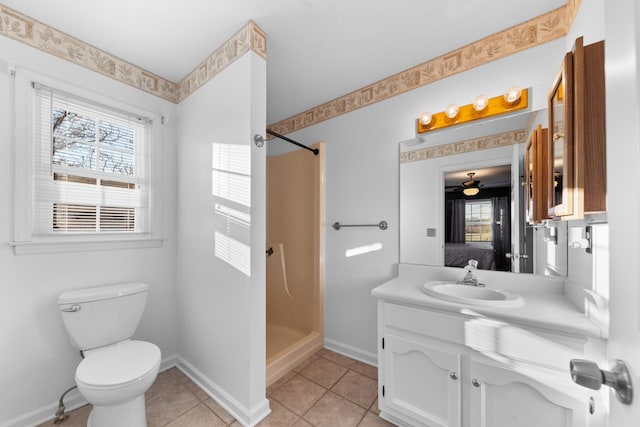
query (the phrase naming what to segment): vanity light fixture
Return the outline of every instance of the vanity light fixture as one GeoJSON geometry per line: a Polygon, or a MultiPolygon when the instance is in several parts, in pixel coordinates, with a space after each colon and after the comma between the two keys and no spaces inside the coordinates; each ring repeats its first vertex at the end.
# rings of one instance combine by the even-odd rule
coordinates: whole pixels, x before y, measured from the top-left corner
{"type": "Polygon", "coordinates": [[[476,97],[473,103],[473,107],[475,111],[480,112],[486,109],[488,105],[489,99],[487,95],[482,94],[476,97]]]}
{"type": "Polygon", "coordinates": [[[420,124],[421,124],[424,126],[428,126],[431,122],[432,118],[432,114],[429,112],[424,112],[420,114],[419,119],[420,124]]]}
{"type": "Polygon", "coordinates": [[[447,106],[445,110],[445,114],[449,119],[453,119],[458,115],[459,111],[459,107],[454,103],[452,103],[447,106]]]}
{"type": "Polygon", "coordinates": [[[528,107],[528,89],[522,89],[516,86],[512,86],[504,93],[495,97],[489,98],[485,95],[481,95],[475,98],[474,102],[471,104],[460,106],[453,104],[448,105],[444,111],[433,114],[426,112],[420,114],[417,121],[417,133],[424,133],[430,131],[489,117],[512,112],[524,109],[528,107]]]}
{"type": "Polygon", "coordinates": [[[522,94],[522,90],[520,87],[516,86],[512,86],[508,88],[504,94],[504,100],[508,103],[512,104],[518,101],[520,98],[522,94]]]}

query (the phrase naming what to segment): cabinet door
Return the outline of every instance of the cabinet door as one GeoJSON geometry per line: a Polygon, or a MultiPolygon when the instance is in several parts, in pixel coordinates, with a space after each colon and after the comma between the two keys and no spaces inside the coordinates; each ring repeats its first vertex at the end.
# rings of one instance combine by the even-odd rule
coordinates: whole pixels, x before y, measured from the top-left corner
{"type": "Polygon", "coordinates": [[[382,378],[384,389],[384,409],[388,408],[390,413],[410,424],[433,427],[455,427],[461,425],[460,380],[460,355],[444,351],[387,333],[385,337],[385,348],[383,352],[384,373],[382,378]]]}
{"type": "Polygon", "coordinates": [[[551,217],[569,216],[573,214],[574,159],[573,112],[573,56],[570,51],[565,57],[562,68],[548,97],[549,132],[548,143],[548,180],[549,208],[548,212],[551,217]]]}
{"type": "Polygon", "coordinates": [[[548,161],[547,146],[548,130],[540,125],[532,132],[531,137],[526,149],[525,158],[525,167],[526,199],[527,221],[532,224],[536,224],[540,223],[545,219],[549,219],[548,213],[549,201],[547,194],[549,185],[548,180],[548,161]]]}
{"type": "Polygon", "coordinates": [[[544,384],[536,379],[536,375],[526,375],[507,369],[472,360],[470,366],[470,427],[583,427],[587,425],[588,397],[578,389],[575,396],[567,394],[567,390],[576,390],[575,386],[568,381],[549,381],[549,378],[545,379],[544,384]]]}

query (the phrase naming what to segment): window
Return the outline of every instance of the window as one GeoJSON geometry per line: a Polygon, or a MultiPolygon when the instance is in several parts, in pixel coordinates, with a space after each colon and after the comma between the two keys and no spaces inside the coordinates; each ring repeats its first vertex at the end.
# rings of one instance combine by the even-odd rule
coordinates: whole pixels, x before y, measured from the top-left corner
{"type": "Polygon", "coordinates": [[[477,200],[471,201],[467,200],[465,204],[465,239],[467,243],[471,242],[492,243],[492,203],[490,199],[486,199],[484,200],[477,200]]]}
{"type": "Polygon", "coordinates": [[[152,214],[151,140],[154,133],[154,119],[51,87],[30,80],[28,91],[28,108],[22,113],[29,113],[28,126],[31,144],[28,149],[17,146],[18,156],[24,158],[27,171],[16,171],[17,192],[21,186],[26,192],[20,205],[30,214],[16,220],[16,248],[22,243],[85,242],[148,240],[156,236],[152,214]]]}

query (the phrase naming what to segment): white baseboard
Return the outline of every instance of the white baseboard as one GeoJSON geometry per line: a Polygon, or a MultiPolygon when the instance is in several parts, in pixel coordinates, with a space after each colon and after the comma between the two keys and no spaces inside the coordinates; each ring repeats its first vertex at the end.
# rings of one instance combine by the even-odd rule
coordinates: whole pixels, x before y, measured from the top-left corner
{"type": "Polygon", "coordinates": [[[368,364],[370,365],[377,366],[377,354],[371,353],[352,346],[326,338],[324,340],[324,347],[329,350],[333,351],[368,364]]]}
{"type": "Polygon", "coordinates": [[[239,402],[222,388],[216,384],[183,358],[178,356],[178,360],[177,367],[221,406],[241,424],[244,426],[251,427],[256,425],[270,413],[269,403],[266,398],[257,405],[252,408],[248,408],[239,402]]]}
{"type": "MultiPolygon", "coordinates": [[[[14,418],[10,420],[0,423],[0,427],[33,427],[48,421],[52,421],[58,408],[58,400],[55,403],[49,404],[30,412],[14,418]]],[[[66,414],[89,403],[80,395],[77,389],[69,392],[65,397],[64,402],[66,414]]],[[[163,371],[177,365],[177,354],[161,360],[160,371],[163,371]]]]}

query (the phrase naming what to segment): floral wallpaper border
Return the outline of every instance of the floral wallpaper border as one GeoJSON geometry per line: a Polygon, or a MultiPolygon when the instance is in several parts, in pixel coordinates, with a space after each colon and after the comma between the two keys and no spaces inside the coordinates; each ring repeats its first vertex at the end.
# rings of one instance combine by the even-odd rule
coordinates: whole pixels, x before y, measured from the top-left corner
{"type": "MultiPolygon", "coordinates": [[[[304,128],[406,92],[450,76],[564,36],[578,13],[582,0],[568,0],[567,5],[426,62],[269,126],[271,130],[284,134],[304,128]]],[[[178,83],[174,83],[20,13],[0,4],[0,34],[125,83],[174,103],[179,103],[250,49],[266,60],[266,34],[253,21],[249,22],[178,83]]]]}
{"type": "Polygon", "coordinates": [[[251,21],[241,29],[220,47],[210,56],[193,70],[189,75],[176,85],[176,98],[175,102],[179,103],[237,59],[250,50],[254,50],[259,55],[266,60],[266,34],[252,21],[251,21]]]}
{"type": "Polygon", "coordinates": [[[248,23],[215,51],[201,64],[179,83],[174,83],[108,53],[47,25],[0,4],[0,34],[66,60],[117,80],[174,103],[179,103],[234,61],[250,50],[254,50],[257,54],[266,59],[266,35],[252,20],[248,23]]]}
{"type": "Polygon", "coordinates": [[[372,104],[432,83],[439,80],[548,42],[566,35],[577,13],[582,0],[569,0],[566,5],[542,15],[435,58],[382,80],[268,126],[272,130],[281,134],[287,134],[372,104]]]}
{"type": "Polygon", "coordinates": [[[400,153],[400,163],[406,163],[431,159],[481,150],[502,147],[522,143],[526,141],[526,130],[523,129],[477,138],[426,148],[400,153]]]}

